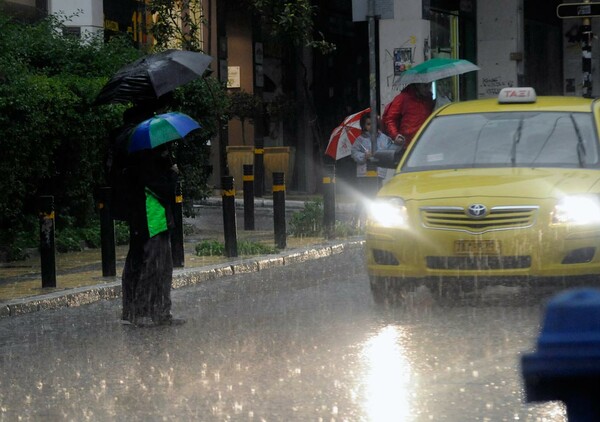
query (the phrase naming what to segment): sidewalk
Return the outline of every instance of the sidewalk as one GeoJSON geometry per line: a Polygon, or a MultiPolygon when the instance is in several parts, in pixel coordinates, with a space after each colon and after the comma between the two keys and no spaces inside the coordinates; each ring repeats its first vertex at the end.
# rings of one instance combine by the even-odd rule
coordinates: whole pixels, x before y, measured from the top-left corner
{"type": "MultiPolygon", "coordinates": [[[[79,306],[97,301],[121,297],[121,275],[128,247],[118,245],[116,251],[117,263],[117,277],[102,277],[100,249],[93,249],[56,255],[57,288],[42,288],[39,256],[22,261],[0,264],[0,318],[47,309],[54,309],[70,306],[79,306]]],[[[329,256],[341,252],[347,248],[361,247],[364,241],[360,237],[327,241],[322,238],[301,238],[287,237],[287,248],[279,253],[262,256],[242,256],[234,258],[221,257],[202,257],[195,254],[195,244],[203,238],[203,229],[198,232],[186,235],[184,246],[185,251],[184,268],[175,268],[173,276],[173,288],[178,288],[233,274],[253,272],[277,266],[281,266],[329,256]]],[[[240,230],[238,225],[237,240],[268,241],[273,238],[273,230],[258,230],[248,231],[240,230]]],[[[286,210],[293,212],[303,208],[304,201],[286,201],[286,210]]],[[[196,206],[214,207],[221,206],[220,198],[210,198],[196,206]]],[[[272,207],[272,200],[259,198],[255,202],[255,207],[272,207]]],[[[213,222],[213,235],[223,228],[213,222]]],[[[347,211],[345,204],[341,204],[337,207],[342,213],[347,211]]],[[[243,207],[243,203],[236,200],[236,207],[243,207]]]]}

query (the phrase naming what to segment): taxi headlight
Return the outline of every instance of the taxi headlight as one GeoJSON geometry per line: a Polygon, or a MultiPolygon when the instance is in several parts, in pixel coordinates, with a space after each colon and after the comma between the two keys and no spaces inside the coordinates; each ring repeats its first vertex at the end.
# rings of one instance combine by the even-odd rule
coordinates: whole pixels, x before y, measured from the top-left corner
{"type": "Polygon", "coordinates": [[[408,226],[408,221],[407,210],[404,201],[400,198],[378,198],[368,204],[368,213],[369,223],[372,224],[384,227],[391,227],[400,228],[408,226]]]}
{"type": "Polygon", "coordinates": [[[597,196],[583,195],[578,196],[568,196],[560,199],[558,203],[556,204],[552,213],[552,224],[558,224],[590,225],[600,224],[600,200],[597,196]]]}

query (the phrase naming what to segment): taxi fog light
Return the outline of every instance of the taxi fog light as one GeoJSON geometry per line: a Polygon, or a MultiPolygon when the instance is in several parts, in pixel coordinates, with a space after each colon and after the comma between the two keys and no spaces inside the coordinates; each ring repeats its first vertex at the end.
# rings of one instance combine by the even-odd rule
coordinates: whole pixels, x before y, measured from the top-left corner
{"type": "Polygon", "coordinates": [[[598,198],[590,196],[573,196],[563,198],[556,204],[552,213],[552,224],[568,224],[585,225],[600,224],[600,202],[598,198]]]}
{"type": "Polygon", "coordinates": [[[408,222],[407,210],[402,199],[398,198],[389,198],[385,199],[377,199],[369,203],[368,210],[369,221],[373,224],[384,227],[406,227],[408,222]]]}

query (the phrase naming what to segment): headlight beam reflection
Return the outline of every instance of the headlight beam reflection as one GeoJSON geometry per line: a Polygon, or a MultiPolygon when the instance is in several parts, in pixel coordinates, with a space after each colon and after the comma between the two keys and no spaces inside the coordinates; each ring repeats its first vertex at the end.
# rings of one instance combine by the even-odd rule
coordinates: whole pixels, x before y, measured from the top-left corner
{"type": "Polygon", "coordinates": [[[410,415],[410,403],[411,391],[415,388],[411,380],[412,376],[410,364],[402,347],[403,339],[406,335],[400,327],[390,325],[383,328],[363,345],[361,356],[364,363],[366,373],[363,380],[364,385],[364,409],[368,420],[373,422],[390,421],[406,421],[410,415]]]}

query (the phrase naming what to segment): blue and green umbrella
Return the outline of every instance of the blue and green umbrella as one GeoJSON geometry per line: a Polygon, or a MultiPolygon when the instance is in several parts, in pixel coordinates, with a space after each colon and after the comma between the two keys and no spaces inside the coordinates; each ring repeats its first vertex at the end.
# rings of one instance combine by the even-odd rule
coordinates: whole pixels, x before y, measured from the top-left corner
{"type": "Polygon", "coordinates": [[[155,148],[161,145],[183,138],[192,131],[201,128],[200,124],[189,116],[183,113],[177,112],[171,112],[160,114],[153,117],[142,122],[133,129],[129,139],[128,151],[131,153],[138,151],[155,148]]]}

